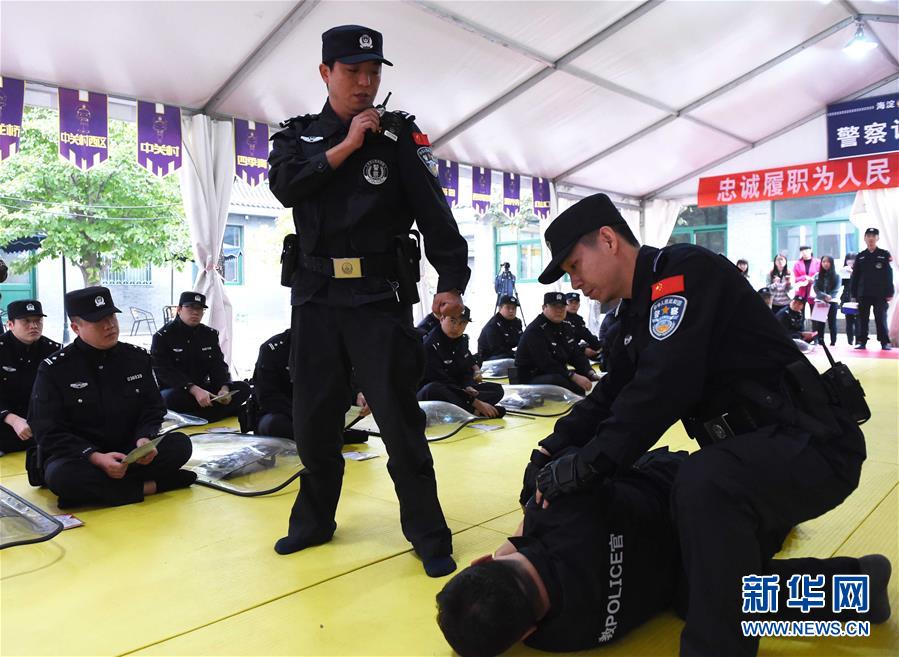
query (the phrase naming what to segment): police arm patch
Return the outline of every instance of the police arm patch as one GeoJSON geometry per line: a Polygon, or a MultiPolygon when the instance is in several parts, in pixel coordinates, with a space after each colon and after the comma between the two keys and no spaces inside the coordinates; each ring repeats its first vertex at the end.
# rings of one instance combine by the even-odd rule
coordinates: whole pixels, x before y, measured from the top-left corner
{"type": "Polygon", "coordinates": [[[430,147],[422,147],[417,149],[418,156],[422,162],[432,175],[436,178],[438,177],[438,163],[430,147]]]}
{"type": "Polygon", "coordinates": [[[687,305],[687,299],[679,295],[667,295],[654,302],[650,309],[649,327],[652,337],[660,341],[668,338],[675,333],[683,319],[687,305]]]}

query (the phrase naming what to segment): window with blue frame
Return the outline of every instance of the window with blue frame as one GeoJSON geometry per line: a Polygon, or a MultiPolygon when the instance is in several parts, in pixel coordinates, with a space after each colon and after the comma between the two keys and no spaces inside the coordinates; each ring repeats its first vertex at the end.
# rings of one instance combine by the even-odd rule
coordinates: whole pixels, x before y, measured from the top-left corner
{"type": "Polygon", "coordinates": [[[791,263],[799,257],[799,246],[807,245],[812,247],[815,257],[826,255],[833,257],[835,262],[841,263],[847,253],[858,253],[860,241],[858,229],[850,222],[849,218],[855,195],[855,193],[789,199],[773,202],[772,241],[773,250],[772,259],[778,254],[784,255],[791,263]]]}
{"type": "Polygon", "coordinates": [[[693,205],[683,208],[678,216],[668,244],[685,243],[702,246],[716,253],[727,253],[727,206],[721,206],[702,208],[693,205]]]}
{"type": "Polygon", "coordinates": [[[220,261],[220,269],[226,285],[243,285],[244,281],[244,226],[238,225],[227,225],[225,230],[220,261]]]}
{"type": "Polygon", "coordinates": [[[523,227],[518,227],[512,224],[499,226],[494,229],[495,253],[495,263],[494,272],[499,273],[502,263],[508,262],[517,282],[524,283],[535,282],[542,270],[542,247],[539,222],[527,222],[523,227]]]}

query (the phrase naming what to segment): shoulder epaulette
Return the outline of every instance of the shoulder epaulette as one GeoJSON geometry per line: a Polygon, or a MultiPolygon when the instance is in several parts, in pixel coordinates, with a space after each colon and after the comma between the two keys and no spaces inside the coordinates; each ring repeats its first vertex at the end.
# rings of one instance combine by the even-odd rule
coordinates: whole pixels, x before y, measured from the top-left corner
{"type": "Polygon", "coordinates": [[[293,127],[294,123],[303,124],[303,127],[319,116],[316,114],[307,114],[303,115],[299,115],[288,119],[279,123],[280,128],[286,128],[293,127]]]}
{"type": "Polygon", "coordinates": [[[144,347],[130,343],[124,342],[120,342],[119,344],[128,349],[144,354],[148,354],[147,350],[144,347]]]}

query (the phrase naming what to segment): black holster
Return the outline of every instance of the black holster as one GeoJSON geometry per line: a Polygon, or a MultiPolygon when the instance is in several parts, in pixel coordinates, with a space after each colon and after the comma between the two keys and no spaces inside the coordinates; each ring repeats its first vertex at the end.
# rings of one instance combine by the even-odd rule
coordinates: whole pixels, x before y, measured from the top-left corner
{"type": "Polygon", "coordinates": [[[40,447],[36,445],[26,448],[25,459],[25,463],[29,484],[35,487],[41,487],[45,485],[40,447]]]}
{"type": "Polygon", "coordinates": [[[396,260],[397,294],[401,303],[411,305],[419,302],[420,298],[418,292],[417,284],[420,279],[420,261],[421,257],[420,234],[414,230],[407,234],[395,236],[393,240],[396,260]]]}
{"type": "Polygon", "coordinates": [[[293,287],[295,276],[298,266],[298,257],[299,253],[298,236],[295,234],[289,234],[284,237],[280,261],[281,265],[281,270],[280,285],[287,287],[293,287]]]}

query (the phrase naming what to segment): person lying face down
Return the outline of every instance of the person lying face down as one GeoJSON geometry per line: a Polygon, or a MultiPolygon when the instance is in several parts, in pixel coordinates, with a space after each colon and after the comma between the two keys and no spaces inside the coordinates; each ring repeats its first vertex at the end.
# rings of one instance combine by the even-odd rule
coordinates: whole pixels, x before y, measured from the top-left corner
{"type": "MultiPolygon", "coordinates": [[[[673,607],[682,618],[686,615],[685,577],[682,572],[677,538],[669,511],[670,495],[687,452],[669,452],[663,447],[645,454],[630,470],[589,491],[555,500],[546,509],[535,503],[533,496],[525,503],[523,525],[494,554],[480,557],[450,580],[436,597],[438,611],[437,622],[450,646],[462,657],[483,657],[501,654],[519,642],[529,647],[552,652],[586,650],[615,641],[659,613],[673,607]]],[[[890,562],[880,554],[857,558],[768,560],[763,566],[764,574],[779,574],[781,585],[778,613],[763,619],[795,620],[866,619],[876,623],[885,621],[890,613],[887,585],[890,573],[890,562]],[[870,612],[863,614],[818,610],[806,615],[786,606],[787,582],[793,574],[825,575],[829,592],[833,574],[868,574],[870,578],[870,612]]],[[[526,473],[525,496],[533,489],[532,472],[526,473]]]]}

